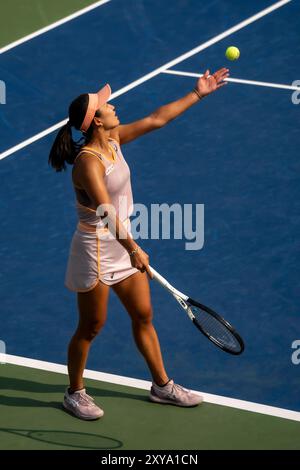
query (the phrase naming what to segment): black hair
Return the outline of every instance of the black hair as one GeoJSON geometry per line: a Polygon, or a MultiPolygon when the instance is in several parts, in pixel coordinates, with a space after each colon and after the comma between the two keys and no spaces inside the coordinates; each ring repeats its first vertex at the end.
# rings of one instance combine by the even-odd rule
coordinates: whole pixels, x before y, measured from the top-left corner
{"type": "MultiPolygon", "coordinates": [[[[48,163],[58,172],[67,170],[66,163],[72,165],[82,145],[87,143],[91,138],[93,130],[92,124],[82,138],[75,142],[72,137],[72,126],[79,131],[83,121],[87,110],[89,99],[88,94],[82,94],[72,101],[69,107],[69,121],[61,128],[56,137],[51,149],[49,156],[48,163]]],[[[98,111],[95,115],[99,116],[98,111]]]]}

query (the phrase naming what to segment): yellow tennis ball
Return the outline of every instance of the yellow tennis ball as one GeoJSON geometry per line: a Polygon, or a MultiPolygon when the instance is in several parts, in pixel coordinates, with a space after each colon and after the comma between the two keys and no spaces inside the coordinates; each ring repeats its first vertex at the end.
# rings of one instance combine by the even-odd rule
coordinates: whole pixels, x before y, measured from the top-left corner
{"type": "Polygon", "coordinates": [[[238,48],[234,46],[231,46],[227,48],[225,55],[227,59],[232,61],[237,60],[240,56],[240,52],[238,48]]]}

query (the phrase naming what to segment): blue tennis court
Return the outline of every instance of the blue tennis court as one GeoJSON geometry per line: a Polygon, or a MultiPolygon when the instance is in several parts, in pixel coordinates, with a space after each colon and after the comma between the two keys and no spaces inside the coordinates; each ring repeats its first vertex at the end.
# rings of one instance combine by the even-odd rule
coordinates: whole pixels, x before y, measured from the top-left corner
{"type": "MultiPolygon", "coordinates": [[[[65,174],[56,174],[47,166],[48,155],[55,133],[48,130],[66,118],[69,102],[80,93],[94,91],[108,82],[117,96],[112,100],[122,123],[144,117],[158,107],[182,96],[193,88],[196,78],[188,75],[229,66],[231,79],[242,79],[249,83],[231,83],[165,127],[125,146],[122,151],[130,167],[135,202],[146,204],[204,204],[205,218],[204,247],[199,251],[185,250],[185,240],[142,240],[142,247],[150,255],[150,261],[174,286],[219,311],[241,332],[246,344],[245,352],[239,357],[226,355],[197,333],[173,299],[155,283],[151,284],[155,326],[159,336],[168,373],[187,387],[207,393],[278,407],[299,412],[299,364],[292,360],[292,343],[300,338],[299,301],[299,247],[300,211],[299,156],[300,136],[298,125],[300,107],[292,102],[293,90],[285,87],[300,79],[299,53],[300,4],[295,0],[285,2],[221,0],[158,1],[113,0],[2,53],[0,78],[7,84],[7,104],[0,106],[0,178],[1,217],[0,254],[1,340],[5,342],[7,354],[65,365],[67,344],[77,322],[76,296],[64,288],[64,277],[70,243],[76,224],[75,202],[69,169],[65,174]],[[223,54],[229,45],[238,45],[242,55],[237,62],[229,62],[223,54]],[[252,21],[254,15],[276,4],[277,8],[252,21]],[[185,59],[184,55],[201,45],[203,49],[185,59]],[[258,86],[251,81],[265,82],[258,86]]],[[[88,369],[149,381],[149,373],[133,342],[129,318],[116,296],[111,291],[107,325],[93,344],[88,369]]]]}

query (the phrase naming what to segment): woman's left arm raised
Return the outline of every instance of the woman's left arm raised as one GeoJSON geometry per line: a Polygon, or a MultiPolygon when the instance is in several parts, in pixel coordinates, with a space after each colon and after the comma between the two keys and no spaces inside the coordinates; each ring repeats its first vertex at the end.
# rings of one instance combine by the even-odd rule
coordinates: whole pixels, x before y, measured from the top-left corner
{"type": "Polygon", "coordinates": [[[121,144],[125,144],[147,133],[162,127],[183,113],[193,105],[206,96],[212,93],[226,84],[225,80],[229,75],[229,70],[226,68],[222,68],[210,76],[210,73],[208,69],[203,76],[197,80],[195,87],[193,90],[180,99],[160,107],[148,116],[144,118],[128,124],[118,126],[113,133],[114,135],[118,134],[118,139],[121,144]]]}

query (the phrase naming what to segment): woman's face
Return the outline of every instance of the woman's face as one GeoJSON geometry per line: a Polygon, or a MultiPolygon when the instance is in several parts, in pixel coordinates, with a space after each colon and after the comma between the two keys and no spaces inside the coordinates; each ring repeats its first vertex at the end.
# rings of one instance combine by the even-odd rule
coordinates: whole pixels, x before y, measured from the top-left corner
{"type": "Polygon", "coordinates": [[[119,119],[116,114],[114,106],[108,103],[105,103],[104,105],[99,108],[100,116],[95,119],[99,120],[99,123],[102,123],[105,130],[109,130],[114,128],[118,126],[120,123],[119,119]]]}

